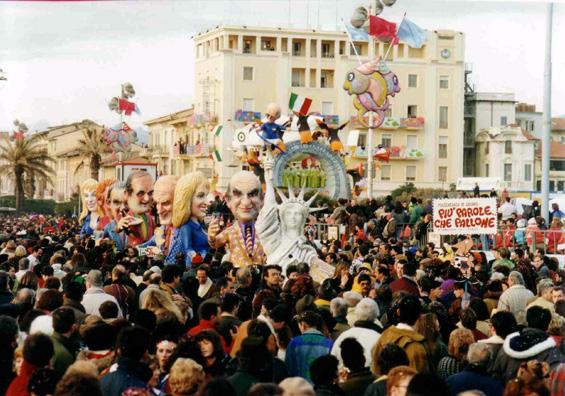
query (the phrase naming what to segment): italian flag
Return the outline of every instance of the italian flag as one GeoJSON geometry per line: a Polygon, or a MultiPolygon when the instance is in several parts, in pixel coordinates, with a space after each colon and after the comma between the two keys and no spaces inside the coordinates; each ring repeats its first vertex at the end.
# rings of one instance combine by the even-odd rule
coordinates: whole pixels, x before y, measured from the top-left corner
{"type": "Polygon", "coordinates": [[[214,158],[216,161],[221,162],[222,160],[220,153],[216,148],[213,153],[214,158]]]}
{"type": "Polygon", "coordinates": [[[215,136],[220,136],[221,130],[222,132],[223,127],[222,125],[218,125],[214,128],[214,132],[213,130],[215,136]]]}
{"type": "Polygon", "coordinates": [[[289,108],[293,111],[301,115],[307,115],[312,102],[311,99],[304,96],[293,93],[291,93],[289,104],[289,108]]]}

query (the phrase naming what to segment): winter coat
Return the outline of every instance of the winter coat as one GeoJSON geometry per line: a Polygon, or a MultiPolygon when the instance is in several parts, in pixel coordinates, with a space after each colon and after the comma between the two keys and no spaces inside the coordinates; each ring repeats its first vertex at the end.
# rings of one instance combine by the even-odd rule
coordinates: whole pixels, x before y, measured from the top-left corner
{"type": "Polygon", "coordinates": [[[492,374],[506,382],[515,377],[519,368],[521,363],[536,359],[540,361],[546,361],[552,370],[565,358],[556,346],[555,340],[544,332],[538,329],[530,328],[526,328],[521,331],[513,333],[507,336],[496,358],[494,365],[492,374]]]}
{"type": "Polygon", "coordinates": [[[99,380],[103,396],[120,396],[125,389],[132,387],[147,389],[148,388],[147,383],[152,376],[152,372],[148,367],[137,361],[135,361],[129,358],[119,357],[117,363],[117,367],[114,371],[110,370],[111,371],[99,380]]]}
{"type": "Polygon", "coordinates": [[[480,366],[470,365],[459,373],[449,377],[446,382],[451,395],[455,396],[463,392],[471,390],[478,390],[489,396],[501,396],[504,389],[501,382],[493,378],[488,375],[485,368],[480,366]]]}
{"type": "Polygon", "coordinates": [[[33,373],[40,368],[24,360],[20,369],[20,373],[11,383],[9,387],[6,392],[6,396],[29,396],[30,394],[27,389],[28,383],[33,373]]]}
{"type": "Polygon", "coordinates": [[[54,333],[51,337],[53,344],[54,350],[54,354],[51,361],[51,365],[59,375],[61,377],[63,376],[67,369],[75,360],[75,351],[78,349],[69,338],[64,336],[57,333],[54,333]]]}
{"type": "Polygon", "coordinates": [[[410,363],[409,365],[421,373],[427,373],[432,372],[429,363],[430,361],[427,350],[424,344],[425,340],[423,335],[415,331],[402,328],[400,329],[396,326],[391,326],[382,333],[375,347],[375,357],[379,354],[381,349],[388,343],[393,343],[404,349],[407,354],[410,363]]]}
{"type": "Polygon", "coordinates": [[[332,341],[317,330],[313,329],[309,329],[299,336],[292,338],[287,347],[285,358],[285,362],[290,376],[300,376],[310,381],[310,365],[312,361],[318,357],[329,354],[332,346],[332,341]]]}
{"type": "Polygon", "coordinates": [[[346,381],[339,386],[344,390],[346,396],[353,396],[362,395],[370,384],[375,380],[375,376],[372,373],[368,366],[364,368],[350,372],[346,381]]]}
{"type": "Polygon", "coordinates": [[[339,337],[335,341],[331,350],[331,354],[337,357],[342,367],[343,363],[341,356],[341,343],[347,338],[355,338],[363,348],[364,352],[365,362],[366,365],[370,366],[372,362],[372,350],[379,338],[382,330],[379,326],[362,321],[355,322],[355,326],[341,333],[339,337]]]}

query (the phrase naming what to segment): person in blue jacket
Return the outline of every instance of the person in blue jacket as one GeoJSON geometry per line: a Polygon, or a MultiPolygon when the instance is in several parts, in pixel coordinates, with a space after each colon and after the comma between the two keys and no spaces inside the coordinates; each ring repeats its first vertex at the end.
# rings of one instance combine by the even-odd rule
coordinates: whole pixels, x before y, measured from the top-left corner
{"type": "Polygon", "coordinates": [[[208,237],[206,232],[203,227],[203,220],[206,214],[208,205],[208,196],[210,189],[209,180],[200,172],[194,172],[181,177],[177,182],[174,193],[172,224],[173,228],[168,256],[175,257],[180,253],[184,254],[186,267],[190,267],[193,259],[196,255],[205,256],[209,250],[208,237]]]}

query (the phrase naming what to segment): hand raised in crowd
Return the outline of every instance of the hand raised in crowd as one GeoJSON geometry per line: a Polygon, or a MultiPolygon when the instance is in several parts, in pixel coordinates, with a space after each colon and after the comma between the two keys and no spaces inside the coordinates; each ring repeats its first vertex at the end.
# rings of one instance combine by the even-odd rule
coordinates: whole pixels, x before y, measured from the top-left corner
{"type": "Polygon", "coordinates": [[[213,241],[218,234],[219,234],[221,230],[220,221],[218,218],[213,218],[210,223],[208,227],[208,236],[209,240],[213,241]]]}
{"type": "Polygon", "coordinates": [[[134,217],[132,216],[123,216],[118,222],[116,226],[116,232],[120,232],[128,228],[130,224],[134,219],[134,217]]]}
{"type": "Polygon", "coordinates": [[[343,289],[344,288],[346,287],[349,280],[349,273],[344,273],[341,277],[341,281],[340,285],[343,289]]]}

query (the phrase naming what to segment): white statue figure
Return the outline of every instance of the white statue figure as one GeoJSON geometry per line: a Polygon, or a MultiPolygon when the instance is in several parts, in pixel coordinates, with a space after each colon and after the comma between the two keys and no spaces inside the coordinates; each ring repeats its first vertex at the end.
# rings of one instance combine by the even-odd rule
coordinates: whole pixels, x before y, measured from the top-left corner
{"type": "Polygon", "coordinates": [[[288,198],[278,190],[277,191],[282,201],[281,205],[277,205],[273,186],[272,161],[266,160],[264,166],[265,171],[266,191],[263,207],[256,222],[256,230],[267,257],[267,264],[277,264],[281,266],[284,274],[289,264],[307,263],[310,267],[310,274],[317,283],[333,275],[334,268],[330,265],[319,259],[315,248],[308,244],[304,232],[304,227],[309,213],[320,209],[310,209],[316,195],[304,202],[304,187],[296,197],[290,188],[288,198]]]}

